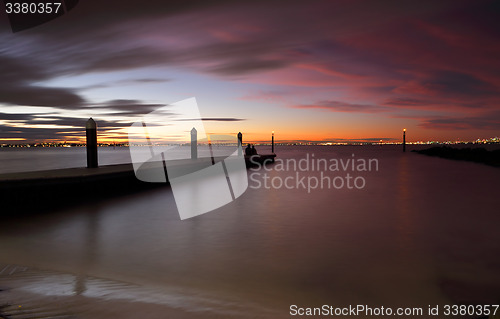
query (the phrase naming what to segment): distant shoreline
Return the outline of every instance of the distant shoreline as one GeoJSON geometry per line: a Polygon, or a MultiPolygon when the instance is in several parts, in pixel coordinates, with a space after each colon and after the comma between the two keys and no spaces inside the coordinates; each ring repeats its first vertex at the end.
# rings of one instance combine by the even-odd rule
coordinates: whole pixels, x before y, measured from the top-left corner
{"type": "Polygon", "coordinates": [[[460,149],[447,146],[442,146],[438,147],[434,147],[422,150],[414,150],[412,151],[420,154],[448,159],[467,161],[484,164],[495,167],[500,167],[500,150],[495,150],[489,151],[484,148],[462,148],[460,149]]]}
{"type": "MultiPolygon", "coordinates": [[[[323,143],[317,142],[287,142],[275,143],[276,146],[369,146],[402,145],[401,142],[388,141],[386,142],[366,142],[360,141],[358,142],[327,142],[323,143]]],[[[67,143],[35,143],[33,144],[28,143],[24,144],[0,144],[0,148],[85,148],[87,144],[67,143]]],[[[472,146],[491,145],[500,145],[500,140],[495,139],[495,141],[487,142],[467,142],[463,141],[451,142],[436,142],[432,141],[424,142],[407,142],[406,145],[436,145],[440,146],[457,145],[468,145],[472,146]]],[[[130,144],[122,143],[117,144],[103,143],[99,143],[98,147],[121,147],[128,148],[130,144]]],[[[270,146],[271,142],[248,142],[256,146],[270,146]]],[[[160,144],[158,145],[171,146],[190,146],[190,143],[182,143],[178,144],[160,144]]]]}

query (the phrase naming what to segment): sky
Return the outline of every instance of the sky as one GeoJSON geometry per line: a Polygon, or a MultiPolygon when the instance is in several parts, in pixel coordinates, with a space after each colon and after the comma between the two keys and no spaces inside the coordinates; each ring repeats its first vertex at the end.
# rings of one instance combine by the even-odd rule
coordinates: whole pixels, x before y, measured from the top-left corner
{"type": "Polygon", "coordinates": [[[470,140],[500,136],[500,1],[224,1],[152,0],[145,2],[121,0],[85,0],[61,17],[37,27],[13,33],[4,12],[0,16],[0,143],[56,141],[83,141],[85,122],[90,117],[95,119],[99,128],[99,141],[125,142],[129,125],[156,109],[192,97],[196,98],[207,132],[222,134],[244,133],[244,141],[268,141],[273,130],[277,141],[327,142],[370,141],[399,141],[406,127],[408,141],[431,140],[470,140]]]}

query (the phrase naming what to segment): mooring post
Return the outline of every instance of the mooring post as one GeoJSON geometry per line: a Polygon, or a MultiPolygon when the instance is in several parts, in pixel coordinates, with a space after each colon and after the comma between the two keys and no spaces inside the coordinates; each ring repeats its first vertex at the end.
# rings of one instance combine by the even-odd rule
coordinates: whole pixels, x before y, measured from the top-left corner
{"type": "Polygon", "coordinates": [[[242,134],[240,131],[237,136],[238,140],[238,156],[242,156],[242,134]]]}
{"type": "Polygon", "coordinates": [[[274,155],[274,131],[272,131],[272,152],[274,155]]]}
{"type": "Polygon", "coordinates": [[[191,159],[197,159],[197,130],[193,127],[191,131],[191,159]]]}
{"type": "Polygon", "coordinates": [[[407,151],[406,150],[406,127],[403,131],[403,152],[407,151]]]}
{"type": "Polygon", "coordinates": [[[86,123],[86,140],[87,162],[87,168],[97,168],[98,166],[97,133],[97,126],[95,121],[91,117],[86,123]]]}

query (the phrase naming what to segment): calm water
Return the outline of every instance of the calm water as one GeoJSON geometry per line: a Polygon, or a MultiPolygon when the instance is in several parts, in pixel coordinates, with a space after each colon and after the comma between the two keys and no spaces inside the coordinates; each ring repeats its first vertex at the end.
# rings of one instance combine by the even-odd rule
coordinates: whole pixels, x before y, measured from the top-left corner
{"type": "MultiPolygon", "coordinates": [[[[429,157],[408,152],[403,154],[397,147],[283,147],[277,151],[280,158],[299,160],[314,154],[316,158],[339,159],[361,158],[378,160],[378,171],[350,173],[365,180],[363,189],[298,189],[256,188],[257,180],[264,181],[263,176],[253,175],[250,187],[240,198],[217,210],[185,221],[180,221],[171,191],[168,187],[22,220],[3,221],[0,236],[0,264],[27,266],[26,277],[19,271],[0,273],[0,287],[13,287],[35,299],[41,296],[74,297],[83,296],[90,300],[109,300],[119,312],[121,308],[129,314],[144,316],[144,309],[150,309],[149,318],[162,318],[166,315],[151,310],[160,305],[198,311],[191,316],[212,314],[216,317],[289,318],[289,307],[293,304],[305,307],[328,305],[345,306],[361,304],[376,307],[420,307],[427,309],[427,305],[467,303],[492,304],[500,301],[500,260],[499,203],[500,169],[477,164],[429,157]],[[129,308],[133,300],[146,308],[129,308]]],[[[76,303],[75,311],[85,317],[106,317],[106,311],[76,303]]],[[[267,174],[268,178],[277,180],[295,176],[296,172],[263,169],[249,174],[267,174]]],[[[107,163],[126,162],[126,151],[117,150],[107,163]]],[[[343,176],[346,172],[326,172],[329,177],[343,176]]],[[[65,156],[73,159],[75,150],[69,149],[65,156]]],[[[319,172],[308,172],[305,176],[319,176],[319,172]]]]}
{"type": "MultiPolygon", "coordinates": [[[[46,170],[63,168],[86,167],[86,149],[83,147],[73,147],[71,148],[0,148],[0,173],[8,173],[30,171],[46,170]]],[[[131,162],[130,156],[128,148],[122,147],[99,147],[98,160],[101,165],[106,165],[127,163],[131,162]]]]}

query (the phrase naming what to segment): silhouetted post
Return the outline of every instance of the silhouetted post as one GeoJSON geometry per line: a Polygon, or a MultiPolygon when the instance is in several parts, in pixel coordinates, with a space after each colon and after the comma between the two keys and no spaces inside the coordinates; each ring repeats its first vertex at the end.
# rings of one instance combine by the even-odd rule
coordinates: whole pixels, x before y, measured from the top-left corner
{"type": "Polygon", "coordinates": [[[191,159],[197,159],[197,130],[193,127],[191,131],[191,159]]]}
{"type": "Polygon", "coordinates": [[[240,131],[237,136],[238,140],[238,156],[242,156],[242,134],[240,131]]]}
{"type": "Polygon", "coordinates": [[[274,155],[274,131],[272,131],[272,152],[274,155]]]}
{"type": "Polygon", "coordinates": [[[212,165],[215,165],[214,155],[213,153],[212,144],[210,138],[209,134],[208,136],[207,134],[208,144],[209,148],[211,157],[212,165]]]}
{"type": "Polygon", "coordinates": [[[95,121],[91,117],[86,123],[86,140],[87,162],[87,168],[97,168],[98,166],[97,133],[97,126],[95,121]]]}
{"type": "Polygon", "coordinates": [[[403,152],[407,151],[406,150],[406,129],[404,129],[403,132],[403,152]]]}

